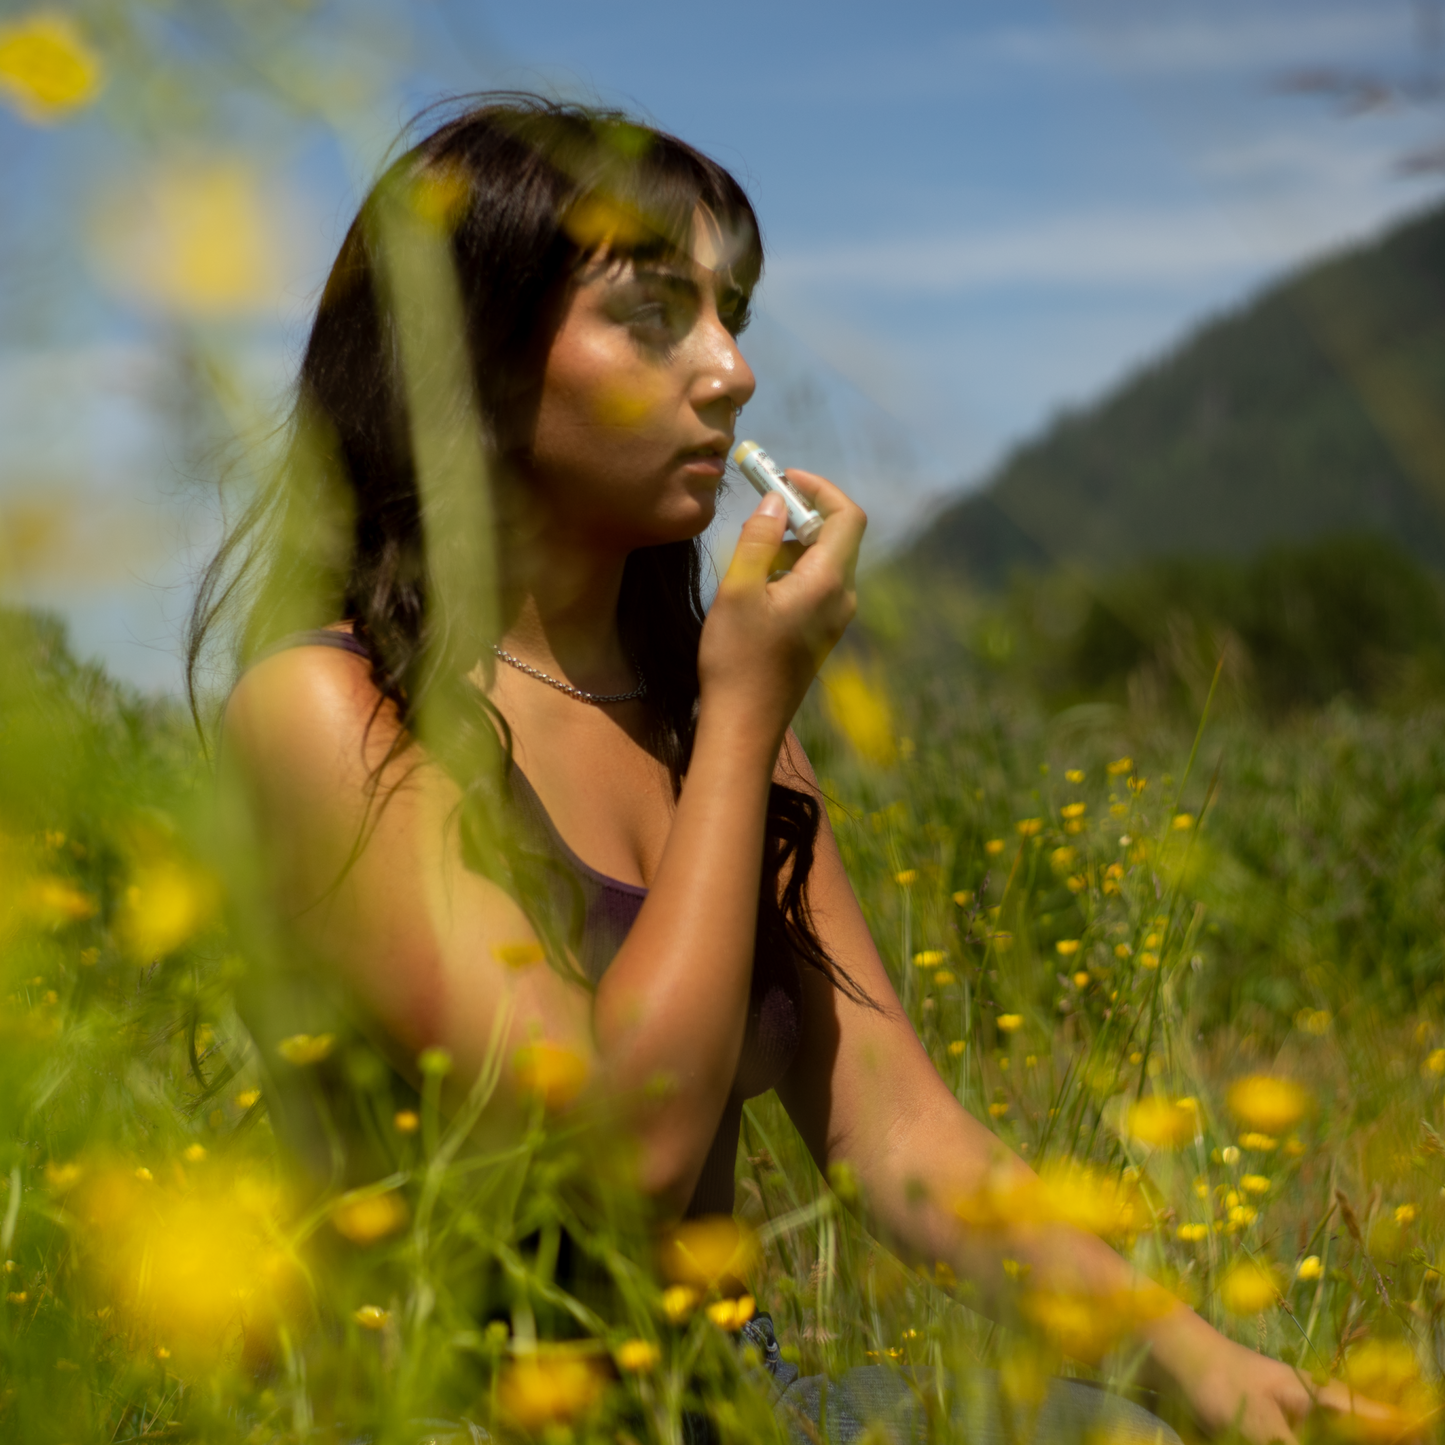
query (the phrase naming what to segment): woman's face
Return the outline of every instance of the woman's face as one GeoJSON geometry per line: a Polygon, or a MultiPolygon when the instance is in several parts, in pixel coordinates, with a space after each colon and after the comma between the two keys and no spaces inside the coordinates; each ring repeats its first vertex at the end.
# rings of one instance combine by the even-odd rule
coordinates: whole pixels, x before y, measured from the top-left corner
{"type": "Polygon", "coordinates": [[[545,364],[527,463],[527,490],[545,509],[545,526],[569,532],[591,545],[622,551],[696,536],[711,522],[738,411],[755,390],[755,378],[738,348],[735,335],[748,299],[728,278],[725,247],[708,215],[700,211],[694,223],[692,257],[646,260],[601,256],[581,271],[545,364]]]}

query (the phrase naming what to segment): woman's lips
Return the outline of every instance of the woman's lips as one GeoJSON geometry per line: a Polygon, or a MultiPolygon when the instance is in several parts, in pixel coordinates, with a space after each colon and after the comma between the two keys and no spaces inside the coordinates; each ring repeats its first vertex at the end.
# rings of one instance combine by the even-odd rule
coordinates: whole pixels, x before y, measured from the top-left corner
{"type": "Polygon", "coordinates": [[[695,452],[684,454],[681,459],[684,470],[695,475],[704,475],[721,479],[725,469],[725,458],[713,452],[695,452]]]}

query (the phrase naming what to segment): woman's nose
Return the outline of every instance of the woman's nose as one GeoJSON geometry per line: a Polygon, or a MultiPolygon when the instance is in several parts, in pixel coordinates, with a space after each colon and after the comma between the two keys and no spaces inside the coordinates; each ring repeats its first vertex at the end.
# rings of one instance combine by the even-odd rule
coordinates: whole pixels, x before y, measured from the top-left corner
{"type": "Polygon", "coordinates": [[[756,390],[756,378],[739,348],[735,337],[718,320],[699,328],[709,334],[701,338],[693,402],[701,409],[725,401],[730,402],[733,414],[741,410],[756,390]]]}

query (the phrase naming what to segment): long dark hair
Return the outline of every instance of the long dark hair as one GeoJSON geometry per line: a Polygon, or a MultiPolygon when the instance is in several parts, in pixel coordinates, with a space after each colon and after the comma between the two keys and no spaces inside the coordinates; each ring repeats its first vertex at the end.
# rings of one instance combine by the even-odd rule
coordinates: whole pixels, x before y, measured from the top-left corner
{"type": "MultiPolygon", "coordinates": [[[[403,729],[388,761],[419,737],[463,791],[458,817],[464,861],[516,895],[561,967],[575,941],[576,919],[558,919],[555,868],[520,845],[508,813],[511,737],[504,719],[466,675],[490,656],[487,622],[463,615],[438,581],[441,528],[428,526],[413,438],[394,289],[388,285],[381,207],[403,187],[443,220],[455,281],[474,424],[491,477],[500,475],[519,438],[576,271],[590,256],[682,253],[700,205],[735,242],[731,280],[747,295],[762,274],[762,246],[756,215],[731,174],[683,142],[612,112],[506,94],[486,97],[446,122],[389,167],[348,231],[324,289],[304,357],[284,462],[233,527],[202,579],[187,635],[187,685],[199,723],[198,674],[212,633],[239,611],[234,663],[242,668],[290,633],[348,618],[365,648],[379,699],[392,702],[403,729]]],[[[701,543],[695,539],[636,550],[626,561],[618,608],[620,638],[647,680],[648,744],[668,769],[677,795],[692,753],[699,693],[697,657],[703,621],[701,543]]],[[[768,802],[757,947],[788,948],[858,1002],[872,1002],[829,956],[814,927],[806,895],[821,814],[812,794],[774,782],[768,802]]]]}

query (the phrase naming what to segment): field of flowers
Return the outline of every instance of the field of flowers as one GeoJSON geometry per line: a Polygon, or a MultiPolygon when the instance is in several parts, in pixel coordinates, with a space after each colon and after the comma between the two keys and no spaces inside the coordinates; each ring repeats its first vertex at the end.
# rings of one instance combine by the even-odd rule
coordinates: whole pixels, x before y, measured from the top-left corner
{"type": "MultiPolygon", "coordinates": [[[[299,1194],[274,1144],[261,1074],[233,1001],[246,970],[227,928],[208,764],[178,711],[132,697],[69,657],[56,626],[7,613],[0,671],[0,970],[0,1255],[0,1433],[14,1441],[570,1438],[683,1440],[683,1412],[707,1412],[726,1441],[774,1438],[756,1359],[736,1333],[755,1307],[771,1312],[786,1356],[808,1373],[866,1363],[992,1365],[1024,1406],[1073,1349],[1108,1347],[1128,1320],[1068,1298],[1024,1297],[1033,1331],[1004,1331],[973,1312],[948,1269],[907,1270],[871,1240],[847,1169],[823,1182],[771,1096],[749,1105],[739,1163],[739,1224],[699,1224],[659,1250],[621,1176],[568,1109],[566,1072],[532,1060],[538,1105],[525,1135],[499,1145],[474,1128],[505,1060],[444,1106],[445,1056],[423,1057],[416,1108],[395,1108],[361,1039],[299,1032],[282,1045],[285,1068],[340,1079],[371,1134],[377,1174],[365,1186],[299,1194]]],[[[1440,1374],[1444,1058],[1441,715],[1362,715],[1341,707],[1267,729],[1239,712],[1191,732],[1163,716],[1090,707],[1055,716],[977,678],[874,670],[859,655],[836,662],[803,727],[854,882],[912,1020],[957,1096],[1040,1169],[1044,1184],[1030,1204],[1099,1231],[1236,1338],[1429,1414],[1440,1374]]],[[[958,1200],[976,1228],[1018,1200],[958,1200]]],[[[1127,1389],[1134,1362],[1116,1352],[1107,1373],[1127,1389]]]]}

